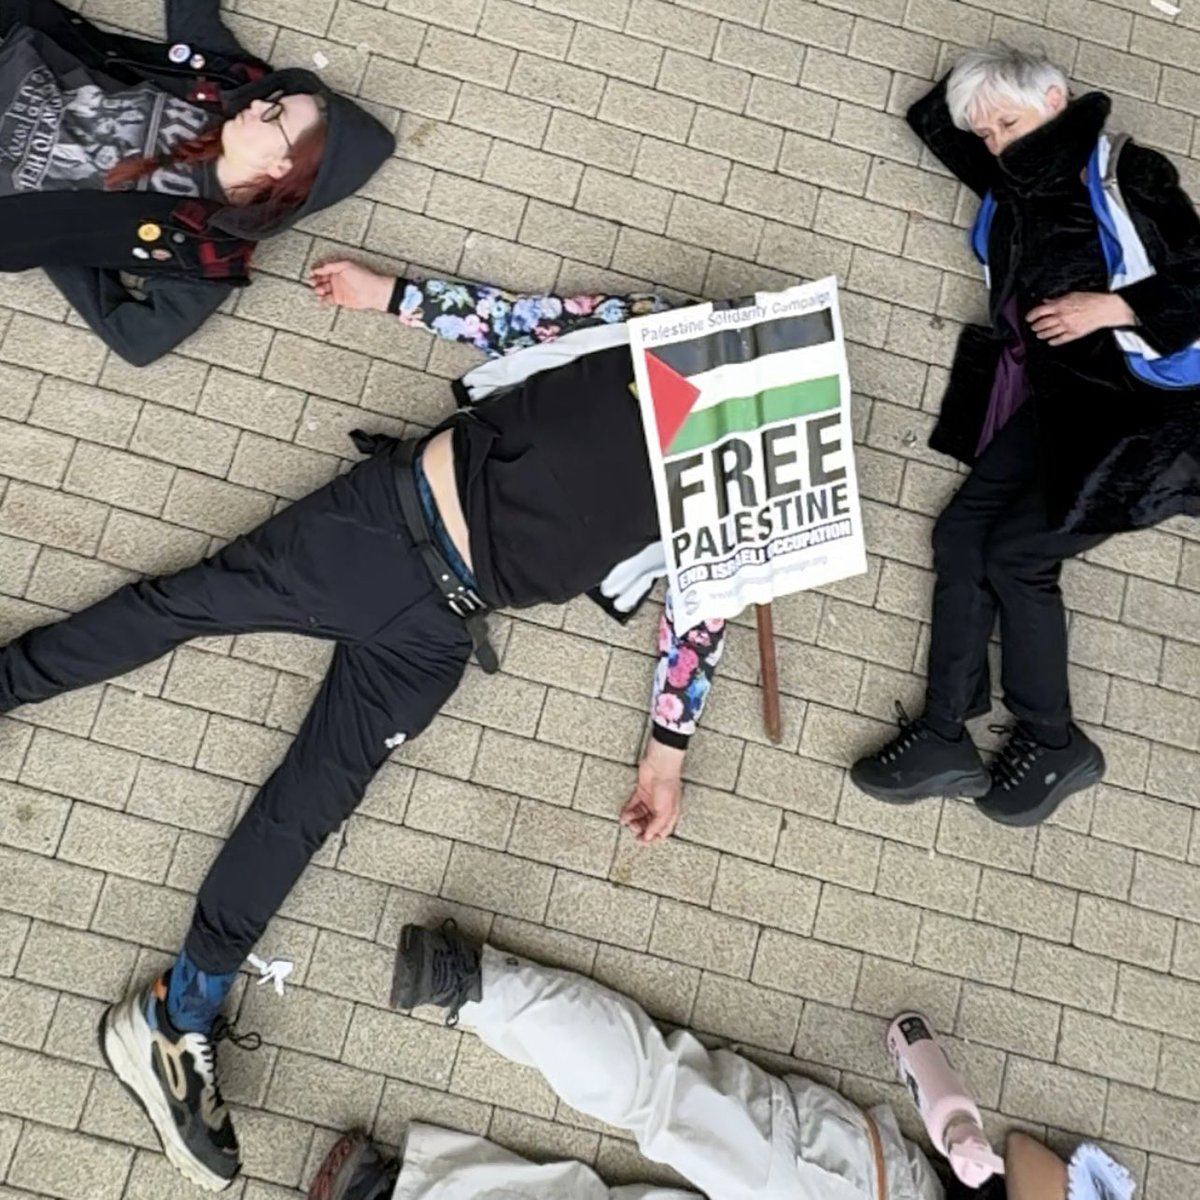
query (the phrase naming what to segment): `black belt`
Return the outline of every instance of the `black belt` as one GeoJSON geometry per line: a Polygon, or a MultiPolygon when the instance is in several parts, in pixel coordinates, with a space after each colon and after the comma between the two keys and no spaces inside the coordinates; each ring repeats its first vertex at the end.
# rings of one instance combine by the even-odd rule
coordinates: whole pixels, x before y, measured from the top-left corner
{"type": "Polygon", "coordinates": [[[412,440],[396,442],[393,452],[396,469],[396,485],[402,513],[416,548],[449,608],[463,620],[471,637],[480,667],[488,674],[499,671],[498,657],[489,639],[486,620],[488,607],[475,590],[462,581],[441,552],[433,538],[420,501],[413,463],[419,443],[412,440]]]}

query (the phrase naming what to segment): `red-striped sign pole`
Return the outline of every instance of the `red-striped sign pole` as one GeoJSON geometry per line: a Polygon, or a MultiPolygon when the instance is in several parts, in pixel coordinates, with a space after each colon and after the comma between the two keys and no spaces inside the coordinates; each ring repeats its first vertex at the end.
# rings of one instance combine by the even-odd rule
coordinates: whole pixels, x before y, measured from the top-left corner
{"type": "Polygon", "coordinates": [[[771,742],[777,744],[782,740],[780,701],[773,623],[772,605],[755,605],[760,663],[761,684],[763,695],[763,711],[764,729],[771,742]]]}

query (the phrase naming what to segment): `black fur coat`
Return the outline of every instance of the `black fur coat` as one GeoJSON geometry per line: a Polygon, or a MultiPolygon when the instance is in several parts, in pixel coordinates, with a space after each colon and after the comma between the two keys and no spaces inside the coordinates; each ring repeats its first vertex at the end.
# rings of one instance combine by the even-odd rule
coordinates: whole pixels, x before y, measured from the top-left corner
{"type": "MultiPolygon", "coordinates": [[[[993,157],[977,136],[952,126],[942,82],[908,111],[910,126],[951,172],[980,195],[992,191],[998,203],[989,241],[991,327],[968,326],[963,332],[931,446],[969,464],[973,462],[1002,345],[1002,307],[1014,296],[1021,318],[1040,302],[1076,291],[1108,291],[1108,278],[1083,173],[1111,108],[1107,96],[1093,92],[1071,102],[1063,113],[993,157]]],[[[1137,380],[1130,371],[1109,329],[1056,348],[1039,341],[1025,326],[1029,403],[1035,405],[1051,523],[1079,532],[1112,532],[1149,526],[1175,514],[1200,515],[1200,389],[1162,390],[1137,380]]],[[[1170,162],[1158,152],[1130,142],[1118,161],[1119,185],[1157,274],[1120,292],[1139,319],[1139,333],[1160,353],[1172,353],[1200,338],[1200,221],[1170,162]]]]}

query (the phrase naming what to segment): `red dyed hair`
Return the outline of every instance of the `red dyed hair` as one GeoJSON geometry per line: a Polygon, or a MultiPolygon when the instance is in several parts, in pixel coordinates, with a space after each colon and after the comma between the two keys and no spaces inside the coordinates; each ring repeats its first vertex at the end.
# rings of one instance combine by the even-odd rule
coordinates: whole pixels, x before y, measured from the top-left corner
{"type": "MultiPolygon", "coordinates": [[[[297,206],[307,199],[318,174],[327,139],[327,124],[324,117],[296,140],[289,155],[294,166],[280,180],[265,176],[259,183],[238,189],[236,206],[266,205],[272,217],[297,206]]],[[[116,190],[147,177],[168,164],[197,164],[217,160],[222,152],[222,125],[218,125],[197,137],[181,142],[167,155],[156,157],[133,157],[124,159],[109,170],[105,177],[106,188],[116,190]]]]}

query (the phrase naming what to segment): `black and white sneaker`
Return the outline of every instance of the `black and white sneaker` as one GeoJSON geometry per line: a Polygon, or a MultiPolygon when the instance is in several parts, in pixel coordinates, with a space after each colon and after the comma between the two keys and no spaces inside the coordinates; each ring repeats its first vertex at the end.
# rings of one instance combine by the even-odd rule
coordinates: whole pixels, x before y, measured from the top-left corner
{"type": "Polygon", "coordinates": [[[464,937],[451,918],[435,929],[411,924],[403,926],[395,963],[390,999],[391,1007],[406,1010],[427,1004],[447,1009],[446,1025],[457,1025],[459,1011],[466,1002],[480,1000],[483,995],[479,945],[464,937]]]}
{"type": "Polygon", "coordinates": [[[991,765],[992,786],[986,795],[976,801],[978,809],[992,820],[1011,826],[1031,826],[1046,820],[1066,798],[1099,782],[1104,775],[1106,764],[1101,749],[1072,722],[1067,745],[1053,749],[1039,742],[1020,724],[1012,727],[1008,741],[991,765]]]}
{"type": "Polygon", "coordinates": [[[241,1168],[239,1148],[233,1125],[215,1080],[215,1043],[227,1037],[254,1048],[258,1035],[236,1040],[228,1024],[220,1020],[212,1036],[176,1030],[167,1013],[168,977],[163,975],[143,990],[134,992],[107,1010],[100,1022],[100,1047],[112,1071],[147,1113],[168,1159],[191,1183],[211,1191],[221,1191],[231,1184],[241,1168]]]}
{"type": "Polygon", "coordinates": [[[850,773],[853,783],[866,794],[889,803],[905,804],[932,797],[982,797],[990,788],[990,779],[971,737],[965,731],[956,742],[940,736],[921,719],[910,720],[901,704],[896,702],[899,733],[877,751],[856,761],[850,773]]]}

